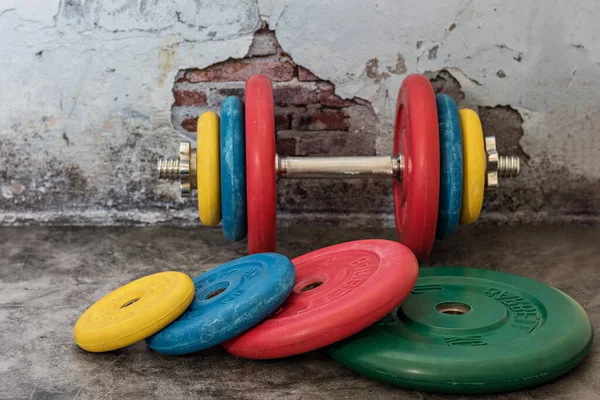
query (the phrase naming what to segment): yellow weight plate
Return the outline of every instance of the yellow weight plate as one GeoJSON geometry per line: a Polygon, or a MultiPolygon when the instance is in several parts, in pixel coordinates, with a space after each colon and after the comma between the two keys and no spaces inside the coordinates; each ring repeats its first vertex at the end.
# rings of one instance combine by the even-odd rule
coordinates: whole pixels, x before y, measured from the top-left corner
{"type": "Polygon", "coordinates": [[[187,309],[194,297],[195,290],[193,282],[190,277],[183,273],[171,271],[154,274],[131,282],[117,289],[95,303],[82,314],[76,323],[74,329],[74,337],[76,342],[82,349],[92,352],[103,352],[115,350],[135,343],[161,330],[175,320],[187,309]]]}
{"type": "Polygon", "coordinates": [[[198,207],[201,222],[205,225],[210,226],[217,226],[221,220],[221,200],[220,177],[220,147],[219,118],[215,112],[205,112],[199,117],[197,127],[197,168],[196,166],[198,197],[198,207]]]}
{"type": "Polygon", "coordinates": [[[468,109],[463,109],[459,111],[463,140],[463,191],[460,224],[469,224],[475,222],[478,218],[482,208],[485,185],[486,157],[482,125],[478,116],[475,111],[468,109]]]}

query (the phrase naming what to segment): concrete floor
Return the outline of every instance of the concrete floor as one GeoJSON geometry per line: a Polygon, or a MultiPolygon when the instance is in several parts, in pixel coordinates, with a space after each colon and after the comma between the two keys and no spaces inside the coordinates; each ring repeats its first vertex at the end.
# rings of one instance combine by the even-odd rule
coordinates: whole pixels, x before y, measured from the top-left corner
{"type": "MultiPolygon", "coordinates": [[[[219,264],[245,254],[245,243],[232,244],[224,239],[219,230],[203,229],[157,228],[0,228],[0,398],[14,399],[87,398],[135,398],[264,399],[439,399],[445,396],[408,391],[369,380],[351,372],[319,352],[268,362],[250,361],[233,357],[218,347],[185,357],[166,357],[150,351],[143,342],[118,351],[104,354],[85,353],[76,346],[72,337],[73,325],[84,309],[111,290],[136,278],[159,271],[179,270],[194,276],[219,264]]],[[[448,241],[439,243],[425,265],[458,265],[502,270],[527,276],[557,287],[578,300],[587,311],[597,332],[600,326],[600,230],[596,227],[515,227],[497,228],[474,226],[461,228],[457,236],[448,241]]],[[[600,399],[600,362],[599,345],[596,341],[588,358],[574,371],[557,381],[531,390],[487,397],[498,399],[600,399]]],[[[393,238],[392,230],[343,230],[332,228],[297,227],[279,231],[279,251],[291,257],[334,243],[370,237],[393,238]]]]}

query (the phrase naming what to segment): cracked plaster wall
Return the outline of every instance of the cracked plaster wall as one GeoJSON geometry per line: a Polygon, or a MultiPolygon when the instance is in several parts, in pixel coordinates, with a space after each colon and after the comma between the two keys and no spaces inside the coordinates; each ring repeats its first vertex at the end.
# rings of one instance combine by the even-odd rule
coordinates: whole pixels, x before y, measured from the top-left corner
{"type": "MultiPolygon", "coordinates": [[[[555,0],[551,1],[385,0],[288,1],[264,0],[217,1],[211,0],[119,0],[108,3],[97,0],[5,0],[0,3],[0,222],[4,224],[35,223],[184,223],[196,221],[194,205],[179,199],[176,187],[154,181],[154,162],[159,156],[175,154],[178,140],[186,135],[172,125],[173,85],[178,72],[188,68],[202,68],[230,58],[243,58],[249,50],[254,33],[266,22],[275,33],[284,51],[297,63],[336,86],[336,93],[343,98],[360,98],[370,103],[378,119],[375,151],[387,155],[391,148],[391,134],[396,92],[407,72],[428,73],[443,89],[451,91],[463,107],[474,107],[479,111],[487,131],[496,133],[501,148],[522,156],[525,161],[521,178],[505,184],[503,190],[486,200],[487,219],[595,218],[600,207],[600,164],[595,162],[600,152],[600,113],[595,112],[600,101],[600,51],[598,21],[600,10],[590,1],[555,0]]],[[[364,204],[371,204],[367,196],[377,197],[382,221],[391,222],[392,198],[377,185],[365,194],[364,204]]],[[[328,208],[309,198],[301,207],[303,212],[327,213],[328,208]]]]}

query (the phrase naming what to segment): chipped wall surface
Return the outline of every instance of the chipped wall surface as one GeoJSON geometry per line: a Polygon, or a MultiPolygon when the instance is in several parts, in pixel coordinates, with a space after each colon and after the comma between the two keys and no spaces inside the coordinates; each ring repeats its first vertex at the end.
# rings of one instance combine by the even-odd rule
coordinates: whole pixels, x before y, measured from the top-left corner
{"type": "MultiPolygon", "coordinates": [[[[183,79],[194,70],[197,78],[226,64],[251,65],[251,71],[269,73],[268,61],[287,62],[291,67],[289,79],[277,82],[279,123],[287,124],[278,135],[278,149],[288,154],[390,154],[396,93],[403,79],[411,72],[427,73],[437,91],[448,93],[463,107],[474,107],[481,116],[486,134],[496,134],[501,151],[522,156],[522,177],[506,183],[486,200],[485,219],[518,220],[597,218],[600,207],[600,164],[594,162],[600,154],[600,113],[595,111],[600,101],[600,48],[597,24],[600,12],[593,2],[562,0],[549,1],[397,0],[287,0],[227,0],[115,0],[3,0],[0,4],[0,223],[197,223],[194,202],[181,200],[176,186],[155,181],[155,159],[176,154],[179,139],[192,137],[189,126],[203,109],[218,109],[219,96],[243,88],[243,68],[231,70],[219,79],[183,79]],[[341,104],[333,107],[321,99],[321,89],[341,104]],[[289,104],[300,101],[302,93],[318,97],[305,104],[289,104]],[[299,93],[286,87],[304,88],[299,93]]],[[[392,222],[392,200],[389,182],[286,182],[278,186],[282,219],[295,219],[301,215],[324,216],[378,214],[382,221],[392,222]]]]}

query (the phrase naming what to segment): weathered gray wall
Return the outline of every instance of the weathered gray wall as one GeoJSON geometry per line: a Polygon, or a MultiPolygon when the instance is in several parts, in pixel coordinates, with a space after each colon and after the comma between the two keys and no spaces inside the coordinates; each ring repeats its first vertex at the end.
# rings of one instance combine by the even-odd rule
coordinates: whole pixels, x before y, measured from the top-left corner
{"type": "MultiPolygon", "coordinates": [[[[108,3],[97,0],[8,0],[0,3],[0,224],[40,223],[196,223],[195,204],[178,199],[177,187],[155,181],[154,163],[158,156],[175,154],[179,139],[191,137],[182,122],[218,105],[219,88],[244,87],[240,77],[233,75],[218,82],[191,83],[179,80],[186,70],[218,68],[221,62],[283,60],[293,65],[293,75],[279,86],[327,85],[340,99],[353,100],[340,107],[331,107],[320,98],[312,104],[288,105],[289,128],[280,134],[277,142],[289,153],[314,154],[331,147],[338,153],[389,154],[396,92],[407,72],[428,73],[437,90],[450,93],[464,106],[478,109],[487,134],[496,134],[501,149],[523,157],[523,174],[487,199],[485,216],[488,220],[597,219],[600,206],[600,164],[595,162],[600,154],[600,113],[595,111],[600,103],[600,48],[598,26],[600,11],[593,1],[552,1],[394,0],[279,1],[273,0],[216,1],[212,0],[121,0],[108,3]],[[293,122],[296,114],[332,108],[344,113],[344,126],[334,128],[335,134],[293,122]],[[277,54],[256,47],[266,23],[282,47],[277,54]],[[176,103],[178,89],[208,93],[206,100],[194,98],[188,103],[176,103]],[[299,71],[311,72],[317,81],[302,81],[299,71]]],[[[280,185],[281,220],[295,219],[299,214],[364,222],[364,217],[392,223],[390,184],[379,182],[290,182],[280,185]]]]}

